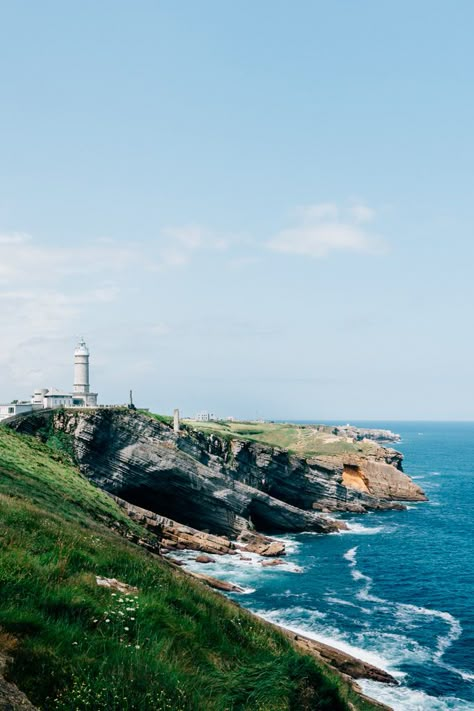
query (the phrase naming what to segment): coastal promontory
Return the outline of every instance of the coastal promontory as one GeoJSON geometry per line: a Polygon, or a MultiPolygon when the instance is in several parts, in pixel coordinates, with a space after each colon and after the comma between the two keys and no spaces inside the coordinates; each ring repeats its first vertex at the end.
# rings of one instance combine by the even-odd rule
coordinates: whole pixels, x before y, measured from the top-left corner
{"type": "Polygon", "coordinates": [[[172,522],[162,526],[169,531],[184,526],[216,536],[250,541],[255,534],[307,531],[329,533],[344,527],[344,523],[331,517],[331,513],[358,512],[402,507],[404,501],[424,501],[424,492],[402,471],[402,455],[365,437],[361,439],[328,432],[317,427],[279,424],[225,423],[184,423],[177,433],[165,418],[119,408],[105,409],[61,410],[17,418],[10,426],[17,430],[65,444],[83,474],[101,488],[132,506],[172,522]]]}

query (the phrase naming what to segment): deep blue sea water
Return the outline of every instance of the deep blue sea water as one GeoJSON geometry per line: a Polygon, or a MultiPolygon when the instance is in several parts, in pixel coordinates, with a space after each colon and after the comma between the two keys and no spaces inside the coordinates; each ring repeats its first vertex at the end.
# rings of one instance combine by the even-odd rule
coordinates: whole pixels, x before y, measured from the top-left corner
{"type": "Polygon", "coordinates": [[[402,442],[394,446],[405,454],[404,468],[429,495],[429,503],[409,504],[407,511],[378,513],[344,517],[352,529],[348,532],[326,536],[301,534],[283,537],[290,543],[285,567],[263,568],[255,563],[220,559],[206,566],[206,573],[247,586],[248,594],[237,596],[240,603],[268,619],[348,651],[387,670],[399,679],[400,687],[391,687],[373,682],[362,682],[363,691],[400,711],[433,711],[449,709],[474,709],[474,423],[352,422],[359,425],[390,428],[402,435],[402,442]]]}

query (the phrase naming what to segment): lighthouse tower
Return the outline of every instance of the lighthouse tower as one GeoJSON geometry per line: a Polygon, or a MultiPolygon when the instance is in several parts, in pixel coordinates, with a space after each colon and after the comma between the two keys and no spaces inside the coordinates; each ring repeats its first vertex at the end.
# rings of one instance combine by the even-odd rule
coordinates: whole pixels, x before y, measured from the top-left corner
{"type": "Polygon", "coordinates": [[[82,338],[74,351],[74,393],[88,394],[90,390],[89,375],[89,351],[85,342],[82,338]]]}
{"type": "Polygon", "coordinates": [[[73,404],[77,406],[88,407],[93,407],[97,405],[97,393],[90,393],[89,370],[89,350],[83,338],[81,338],[74,352],[74,376],[73,399],[73,404]]]}

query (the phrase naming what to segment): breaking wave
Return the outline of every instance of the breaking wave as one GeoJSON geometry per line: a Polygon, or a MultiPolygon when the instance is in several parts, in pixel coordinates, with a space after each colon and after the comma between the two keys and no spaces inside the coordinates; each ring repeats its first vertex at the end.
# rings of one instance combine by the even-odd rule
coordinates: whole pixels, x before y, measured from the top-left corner
{"type": "MultiPolygon", "coordinates": [[[[444,653],[461,637],[462,627],[458,619],[448,612],[403,603],[399,603],[380,598],[371,594],[373,579],[362,573],[357,567],[357,546],[348,550],[343,556],[348,562],[354,581],[363,583],[361,589],[355,594],[359,600],[384,604],[383,611],[392,611],[395,619],[405,627],[416,626],[416,620],[420,618],[437,619],[447,626],[446,632],[437,636],[436,641],[436,647],[434,651],[418,646],[418,658],[421,649],[425,649],[425,658],[459,676],[466,681],[474,681],[474,675],[463,670],[447,664],[443,660],[444,653]]],[[[414,643],[409,641],[410,646],[414,643]]]]}
{"type": "Polygon", "coordinates": [[[389,706],[395,711],[472,711],[473,708],[471,703],[456,697],[435,697],[421,691],[412,689],[406,686],[401,686],[395,687],[368,680],[358,680],[358,683],[365,694],[382,702],[389,706]]]}
{"type": "Polygon", "coordinates": [[[367,535],[373,535],[378,534],[384,532],[389,532],[394,529],[384,525],[369,527],[357,522],[349,522],[345,521],[348,530],[343,530],[339,532],[342,535],[352,534],[367,535]]]}

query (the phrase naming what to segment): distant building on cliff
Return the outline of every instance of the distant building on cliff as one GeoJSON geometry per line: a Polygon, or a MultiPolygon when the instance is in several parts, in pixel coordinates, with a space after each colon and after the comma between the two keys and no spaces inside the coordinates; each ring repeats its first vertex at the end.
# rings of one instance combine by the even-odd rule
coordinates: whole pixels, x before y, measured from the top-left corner
{"type": "Polygon", "coordinates": [[[98,394],[90,391],[89,370],[89,361],[90,353],[85,341],[81,339],[74,352],[74,377],[73,392],[62,391],[55,388],[44,388],[36,389],[30,401],[16,401],[5,404],[0,404],[0,420],[19,414],[45,408],[72,407],[96,407],[98,394]]]}
{"type": "Polygon", "coordinates": [[[205,411],[200,411],[195,415],[194,420],[196,421],[205,422],[214,421],[218,419],[215,414],[205,411]]]}

